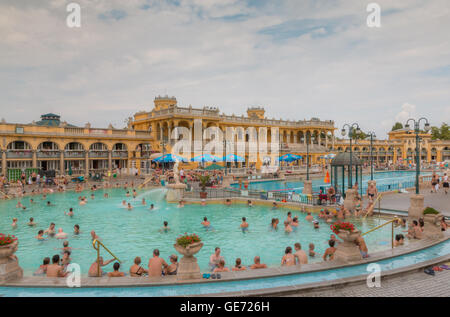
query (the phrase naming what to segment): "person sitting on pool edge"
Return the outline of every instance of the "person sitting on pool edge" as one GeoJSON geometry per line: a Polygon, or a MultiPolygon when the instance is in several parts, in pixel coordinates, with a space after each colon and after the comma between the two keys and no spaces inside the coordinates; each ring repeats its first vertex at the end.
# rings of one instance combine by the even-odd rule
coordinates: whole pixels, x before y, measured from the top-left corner
{"type": "Polygon", "coordinates": [[[165,270],[168,266],[164,259],[159,257],[159,253],[160,254],[158,249],[154,249],[153,253],[153,257],[149,260],[148,267],[148,276],[151,277],[160,277],[162,274],[163,270],[165,270]]]}
{"type": "Polygon", "coordinates": [[[328,243],[329,244],[329,248],[326,249],[324,254],[323,256],[323,260],[326,261],[327,261],[328,258],[330,261],[334,259],[334,254],[336,250],[335,245],[335,241],[330,239],[328,243]]]}
{"type": "Polygon", "coordinates": [[[131,277],[140,277],[149,272],[143,268],[140,264],[141,264],[141,259],[140,257],[136,257],[134,260],[134,264],[131,266],[129,271],[131,277]]]}
{"type": "Polygon", "coordinates": [[[292,253],[292,249],[289,245],[285,250],[285,254],[282,258],[281,262],[281,266],[294,266],[295,264],[295,257],[292,253]]]}
{"type": "Polygon", "coordinates": [[[116,259],[111,259],[105,262],[104,263],[103,257],[100,256],[98,259],[98,264],[96,259],[95,262],[92,263],[89,269],[88,274],[89,277],[100,277],[105,274],[104,273],[101,267],[105,266],[109,264],[115,260],[116,259]]]}
{"type": "Polygon", "coordinates": [[[65,277],[67,273],[64,273],[63,270],[63,266],[60,265],[60,259],[59,255],[54,255],[52,258],[52,264],[47,266],[46,275],[48,277],[65,277]]]}
{"type": "Polygon", "coordinates": [[[265,264],[261,264],[260,262],[260,258],[259,256],[255,256],[254,259],[254,265],[253,263],[250,267],[250,269],[262,269],[267,268],[267,265],[265,264]]]}
{"type": "Polygon", "coordinates": [[[394,247],[396,247],[404,245],[404,238],[403,234],[396,234],[394,242],[394,247]]]}
{"type": "Polygon", "coordinates": [[[48,265],[50,264],[50,259],[49,257],[45,257],[43,260],[43,264],[39,266],[39,268],[32,274],[36,276],[39,275],[46,275],[48,265]]]}
{"type": "Polygon", "coordinates": [[[169,258],[171,264],[165,269],[165,275],[175,275],[177,274],[178,266],[178,257],[174,254],[172,254],[169,258]]]}
{"type": "Polygon", "coordinates": [[[307,264],[308,262],[308,258],[305,252],[301,248],[301,244],[297,242],[297,243],[294,244],[295,251],[294,255],[296,259],[296,263],[299,264],[307,264]]]}
{"type": "Polygon", "coordinates": [[[115,262],[113,265],[113,270],[115,271],[107,273],[107,276],[110,277],[121,277],[125,276],[125,273],[119,271],[120,267],[120,263],[119,262],[115,262]]]}

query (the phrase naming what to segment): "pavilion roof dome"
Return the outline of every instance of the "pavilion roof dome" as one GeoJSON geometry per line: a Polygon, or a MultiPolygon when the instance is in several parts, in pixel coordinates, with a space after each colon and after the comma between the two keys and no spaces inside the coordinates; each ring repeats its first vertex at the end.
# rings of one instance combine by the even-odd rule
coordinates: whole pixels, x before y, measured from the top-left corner
{"type": "MultiPolygon", "coordinates": [[[[37,125],[42,126],[55,127],[59,127],[61,124],[60,118],[62,118],[59,115],[51,113],[47,113],[49,114],[45,114],[41,115],[41,120],[34,123],[37,125]]],[[[68,127],[76,127],[75,125],[67,124],[65,125],[68,127]]]]}
{"type": "MultiPolygon", "coordinates": [[[[341,152],[340,154],[339,152],[331,162],[331,166],[346,166],[350,165],[350,152],[341,152]]],[[[360,159],[352,153],[352,165],[362,165],[362,163],[360,159]]]]}

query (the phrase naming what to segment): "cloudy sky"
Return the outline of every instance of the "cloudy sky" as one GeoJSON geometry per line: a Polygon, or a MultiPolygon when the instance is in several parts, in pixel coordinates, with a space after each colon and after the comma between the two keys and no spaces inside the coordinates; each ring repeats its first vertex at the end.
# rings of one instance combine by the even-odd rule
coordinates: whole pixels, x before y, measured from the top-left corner
{"type": "Polygon", "coordinates": [[[125,118],[141,110],[151,110],[155,95],[175,95],[181,106],[218,106],[224,113],[240,115],[250,106],[264,106],[268,118],[302,119],[316,117],[335,120],[338,129],[345,123],[358,122],[364,131],[374,130],[381,138],[396,120],[404,121],[411,116],[427,116],[434,126],[450,119],[450,0],[378,0],[381,10],[381,28],[368,28],[366,6],[373,1],[352,0],[76,0],[81,7],[81,28],[69,28],[66,24],[68,0],[0,0],[0,116],[11,122],[29,122],[39,119],[40,114],[51,112],[60,114],[63,119],[80,126],[88,122],[98,127],[106,127],[110,123],[117,127],[123,127],[125,118]]]}

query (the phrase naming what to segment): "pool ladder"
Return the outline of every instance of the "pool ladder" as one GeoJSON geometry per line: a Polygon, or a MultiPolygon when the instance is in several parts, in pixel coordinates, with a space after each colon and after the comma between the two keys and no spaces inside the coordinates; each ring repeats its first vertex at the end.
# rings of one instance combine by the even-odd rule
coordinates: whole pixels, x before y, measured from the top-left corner
{"type": "Polygon", "coordinates": [[[92,243],[94,249],[97,250],[97,264],[98,268],[97,269],[98,277],[100,277],[100,266],[99,262],[100,254],[100,246],[101,246],[115,259],[120,263],[123,263],[103,244],[103,243],[96,239],[94,239],[92,243]]]}
{"type": "Polygon", "coordinates": [[[400,218],[399,218],[395,216],[394,218],[374,228],[373,228],[366,232],[361,234],[361,236],[363,236],[379,229],[389,224],[393,225],[392,226],[391,231],[391,248],[394,248],[394,226],[397,225],[398,227],[400,218]]]}

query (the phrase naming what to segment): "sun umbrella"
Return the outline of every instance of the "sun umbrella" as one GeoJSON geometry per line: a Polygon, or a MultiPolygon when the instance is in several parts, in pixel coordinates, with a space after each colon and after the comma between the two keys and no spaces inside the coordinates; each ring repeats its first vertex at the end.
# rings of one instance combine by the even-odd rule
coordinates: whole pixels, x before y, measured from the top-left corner
{"type": "Polygon", "coordinates": [[[166,154],[153,160],[153,162],[171,163],[174,162],[187,162],[188,160],[180,156],[172,154],[166,154]]]}
{"type": "Polygon", "coordinates": [[[217,157],[210,154],[206,154],[202,155],[192,158],[191,161],[196,162],[217,162],[222,161],[222,159],[217,157]]]}
{"type": "Polygon", "coordinates": [[[223,159],[224,161],[229,162],[245,162],[245,159],[242,157],[235,154],[229,154],[223,157],[223,159]]]}
{"type": "Polygon", "coordinates": [[[298,160],[302,159],[302,156],[297,155],[293,154],[289,154],[291,153],[287,154],[286,154],[280,157],[280,161],[289,162],[297,161],[298,160]]]}

